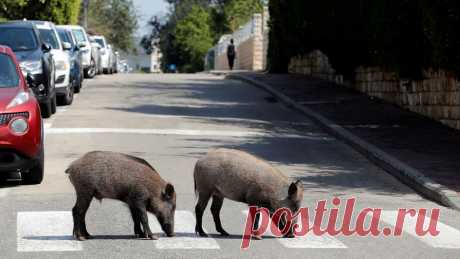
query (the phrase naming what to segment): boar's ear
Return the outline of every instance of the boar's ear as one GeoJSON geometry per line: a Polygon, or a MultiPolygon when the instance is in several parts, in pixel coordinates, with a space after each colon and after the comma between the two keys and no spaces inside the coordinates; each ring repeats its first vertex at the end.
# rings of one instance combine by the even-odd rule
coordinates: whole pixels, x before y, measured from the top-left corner
{"type": "Polygon", "coordinates": [[[301,182],[299,181],[298,181],[291,183],[291,185],[289,186],[288,195],[289,199],[294,200],[298,200],[299,194],[301,194],[301,182]]]}
{"type": "Polygon", "coordinates": [[[163,193],[163,196],[167,199],[169,200],[170,199],[174,196],[175,191],[173,185],[172,185],[169,183],[168,182],[163,193]]]}

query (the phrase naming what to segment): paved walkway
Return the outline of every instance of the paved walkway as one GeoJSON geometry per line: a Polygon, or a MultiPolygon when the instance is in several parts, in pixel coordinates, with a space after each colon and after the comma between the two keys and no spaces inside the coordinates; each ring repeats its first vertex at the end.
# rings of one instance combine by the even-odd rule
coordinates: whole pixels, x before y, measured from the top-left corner
{"type": "Polygon", "coordinates": [[[451,129],[435,121],[376,99],[371,98],[354,90],[322,80],[300,75],[287,75],[252,73],[244,73],[243,75],[267,84],[310,109],[352,132],[352,133],[420,171],[426,176],[460,194],[460,131],[451,129]]]}

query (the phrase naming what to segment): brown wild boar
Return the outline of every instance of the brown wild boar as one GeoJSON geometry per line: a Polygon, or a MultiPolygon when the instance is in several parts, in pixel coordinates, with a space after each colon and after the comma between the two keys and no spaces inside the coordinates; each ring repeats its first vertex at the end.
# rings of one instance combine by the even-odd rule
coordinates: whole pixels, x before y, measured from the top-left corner
{"type": "MultiPolygon", "coordinates": [[[[263,160],[241,151],[229,149],[218,149],[209,152],[206,156],[200,159],[196,164],[194,171],[195,191],[198,197],[198,200],[195,208],[196,218],[196,227],[195,231],[201,236],[207,236],[202,227],[202,216],[209,200],[212,196],[212,201],[211,210],[217,231],[226,237],[229,234],[223,229],[220,218],[220,211],[222,207],[224,198],[248,204],[250,206],[255,206],[267,208],[271,214],[279,208],[288,208],[294,213],[298,211],[303,197],[303,187],[299,180],[294,183],[290,182],[288,178],[279,171],[263,160]]],[[[258,228],[259,213],[257,214],[254,224],[254,229],[258,228]]],[[[286,236],[292,237],[293,233],[291,228],[286,236]]],[[[283,222],[281,222],[280,227],[284,228],[283,222]]]]}
{"type": "Polygon", "coordinates": [[[157,239],[158,237],[151,232],[148,222],[147,212],[153,213],[157,218],[163,231],[169,236],[174,236],[174,217],[176,205],[176,194],[173,185],[164,181],[152,166],[143,159],[119,153],[100,151],[94,151],[86,154],[81,158],[73,162],[66,171],[75,189],[77,198],[76,203],[72,210],[74,225],[73,236],[78,240],[82,241],[91,238],[86,228],[85,216],[93,197],[99,200],[106,198],[119,200],[127,204],[130,210],[134,225],[134,232],[136,237],[141,238],[157,239]]]}

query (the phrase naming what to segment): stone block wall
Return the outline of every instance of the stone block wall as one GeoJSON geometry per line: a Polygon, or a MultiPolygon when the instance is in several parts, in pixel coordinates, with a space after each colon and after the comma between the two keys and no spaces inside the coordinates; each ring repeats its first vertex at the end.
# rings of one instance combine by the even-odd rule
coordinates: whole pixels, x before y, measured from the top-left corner
{"type": "MultiPolygon", "coordinates": [[[[430,69],[423,72],[424,79],[420,80],[400,79],[397,73],[378,67],[358,67],[355,72],[354,82],[350,86],[361,92],[373,97],[381,99],[398,105],[403,108],[439,121],[448,126],[456,129],[460,129],[460,82],[454,74],[447,71],[430,69]]],[[[291,59],[289,70],[292,73],[304,74],[321,78],[343,84],[343,77],[337,74],[330,64],[326,56],[319,51],[315,51],[302,57],[296,57],[291,59]]]]}
{"type": "Polygon", "coordinates": [[[327,56],[319,50],[315,50],[309,54],[292,58],[289,67],[289,73],[304,74],[319,78],[336,82],[340,84],[343,83],[343,76],[338,75],[331,65],[327,56]]]}

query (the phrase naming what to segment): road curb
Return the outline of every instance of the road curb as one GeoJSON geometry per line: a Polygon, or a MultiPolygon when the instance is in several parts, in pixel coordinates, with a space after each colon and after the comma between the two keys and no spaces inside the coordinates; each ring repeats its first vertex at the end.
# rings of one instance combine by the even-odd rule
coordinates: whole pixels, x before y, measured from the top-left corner
{"type": "Polygon", "coordinates": [[[384,151],[360,138],[316,112],[299,104],[287,96],[266,84],[240,74],[228,74],[225,78],[239,80],[245,82],[262,89],[270,93],[284,103],[301,112],[320,125],[332,135],[344,141],[377,165],[425,197],[453,209],[460,211],[460,195],[444,186],[435,182],[431,179],[425,176],[419,171],[394,157],[384,151]]]}

